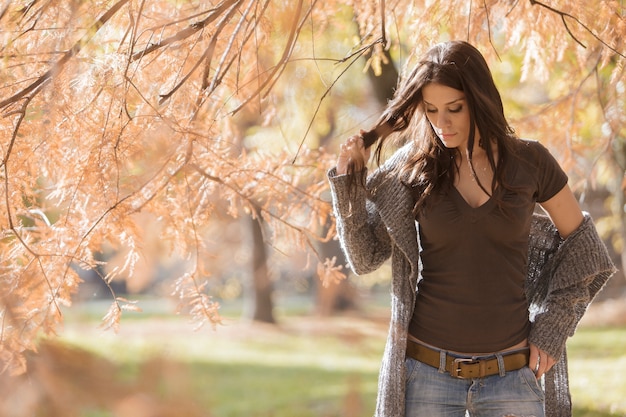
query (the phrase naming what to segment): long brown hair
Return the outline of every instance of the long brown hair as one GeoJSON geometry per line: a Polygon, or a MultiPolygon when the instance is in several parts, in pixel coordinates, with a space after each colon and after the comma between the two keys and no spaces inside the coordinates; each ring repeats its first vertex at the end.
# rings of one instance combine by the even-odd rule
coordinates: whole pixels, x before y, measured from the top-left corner
{"type": "MultiPolygon", "coordinates": [[[[474,144],[476,127],[480,136],[479,146],[485,149],[490,166],[494,173],[491,189],[495,190],[496,183],[506,187],[504,180],[504,168],[508,157],[514,153],[515,134],[505,118],[502,101],[489,68],[482,54],[469,43],[462,41],[451,41],[435,45],[425,54],[412,71],[400,85],[394,96],[373,128],[363,134],[366,149],[378,143],[375,154],[379,162],[381,150],[386,139],[392,132],[403,132],[402,136],[417,141],[416,152],[408,160],[404,166],[396,167],[397,171],[407,182],[417,189],[416,210],[420,210],[424,206],[426,199],[433,191],[451,187],[459,170],[454,160],[459,150],[445,147],[436,134],[424,113],[422,89],[428,84],[435,83],[450,87],[464,92],[470,114],[470,135],[468,139],[468,159],[472,168],[472,151],[474,144]],[[491,143],[497,144],[498,162],[495,158],[491,143]],[[413,121],[416,111],[418,118],[413,121]]],[[[359,166],[353,166],[349,172],[358,172],[359,166]]]]}

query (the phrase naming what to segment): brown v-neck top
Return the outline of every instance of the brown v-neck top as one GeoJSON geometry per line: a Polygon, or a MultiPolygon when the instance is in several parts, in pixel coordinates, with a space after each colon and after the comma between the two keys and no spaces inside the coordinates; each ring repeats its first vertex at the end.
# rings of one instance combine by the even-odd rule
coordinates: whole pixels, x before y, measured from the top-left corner
{"type": "Polygon", "coordinates": [[[468,353],[496,352],[517,344],[529,336],[530,326],[524,287],[527,271],[527,252],[531,218],[537,202],[543,202],[551,198],[567,184],[567,176],[547,149],[538,142],[524,140],[519,148],[517,157],[510,158],[505,173],[505,180],[516,192],[504,191],[502,187],[496,187],[495,193],[504,193],[505,211],[501,209],[493,197],[477,208],[471,207],[454,187],[442,194],[417,217],[421,247],[420,254],[423,270],[409,332],[422,341],[442,349],[468,353]]]}

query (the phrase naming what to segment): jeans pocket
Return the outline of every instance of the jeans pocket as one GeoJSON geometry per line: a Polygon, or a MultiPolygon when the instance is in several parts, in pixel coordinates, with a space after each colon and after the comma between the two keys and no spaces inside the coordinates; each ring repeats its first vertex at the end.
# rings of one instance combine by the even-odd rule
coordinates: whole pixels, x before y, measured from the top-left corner
{"type": "Polygon", "coordinates": [[[528,387],[541,401],[545,401],[545,393],[541,385],[540,380],[537,379],[533,371],[529,367],[525,367],[518,370],[523,380],[528,387]]]}
{"type": "Polygon", "coordinates": [[[418,361],[410,357],[405,358],[406,378],[406,382],[408,383],[412,382],[415,378],[419,370],[421,363],[418,361]]]}

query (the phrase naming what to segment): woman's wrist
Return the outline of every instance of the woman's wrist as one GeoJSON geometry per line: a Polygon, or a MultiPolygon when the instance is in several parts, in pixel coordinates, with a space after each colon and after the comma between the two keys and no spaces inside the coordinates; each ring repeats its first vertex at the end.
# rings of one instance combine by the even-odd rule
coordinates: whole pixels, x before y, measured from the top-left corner
{"type": "Polygon", "coordinates": [[[342,159],[344,158],[339,157],[337,162],[336,169],[336,174],[339,175],[343,175],[347,174],[348,163],[347,162],[342,159]]]}

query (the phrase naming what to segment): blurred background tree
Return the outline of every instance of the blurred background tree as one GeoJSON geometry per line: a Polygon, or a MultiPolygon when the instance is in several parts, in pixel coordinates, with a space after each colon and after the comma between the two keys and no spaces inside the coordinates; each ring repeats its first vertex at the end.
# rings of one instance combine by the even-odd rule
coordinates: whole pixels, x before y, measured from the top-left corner
{"type": "MultiPolygon", "coordinates": [[[[116,286],[123,282],[122,293],[150,291],[174,297],[199,326],[220,323],[218,299],[247,294],[246,317],[273,323],[273,297],[278,280],[294,291],[319,292],[319,311],[328,315],[339,306],[357,306],[352,280],[344,280],[346,272],[334,235],[325,171],[332,166],[337,145],[347,136],[374,122],[397,80],[431,44],[445,39],[465,39],[479,47],[491,64],[513,126],[521,136],[539,139],[552,149],[570,175],[572,185],[584,209],[591,211],[615,256],[625,258],[626,222],[624,218],[625,142],[624,6],[621,1],[403,1],[232,0],[214,1],[29,1],[5,1],[0,7],[0,119],[2,228],[0,354],[4,368],[16,373],[24,370],[24,352],[33,349],[37,334],[52,334],[62,322],[62,306],[69,306],[87,275],[97,276],[113,302],[102,324],[117,329],[123,310],[139,310],[141,305],[117,295],[116,286]]],[[[611,283],[614,296],[624,293],[622,276],[611,283]]]]}

